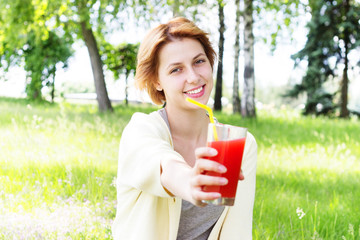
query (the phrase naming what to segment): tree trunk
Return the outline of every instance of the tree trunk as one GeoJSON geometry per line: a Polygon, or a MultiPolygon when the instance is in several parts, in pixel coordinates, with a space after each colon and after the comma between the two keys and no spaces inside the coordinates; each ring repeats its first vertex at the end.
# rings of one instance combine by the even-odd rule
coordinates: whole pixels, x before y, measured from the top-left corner
{"type": "Polygon", "coordinates": [[[340,113],[340,117],[343,118],[348,118],[349,116],[349,111],[347,107],[348,101],[348,73],[347,75],[348,69],[348,58],[346,55],[345,62],[345,67],[343,71],[343,76],[341,84],[341,96],[340,113]]]}
{"type": "MultiPolygon", "coordinates": [[[[341,83],[341,88],[340,117],[343,118],[348,118],[349,116],[349,112],[347,107],[348,101],[348,86],[349,82],[348,77],[348,67],[349,63],[348,54],[349,51],[348,46],[350,42],[349,35],[349,31],[347,27],[344,31],[344,46],[345,50],[344,63],[345,64],[343,72],[343,77],[341,83]]],[[[344,16],[347,16],[350,7],[349,0],[344,0],[344,9],[345,11],[344,16]]]]}
{"type": "Polygon", "coordinates": [[[125,105],[128,106],[128,79],[129,73],[127,69],[125,71],[125,105]]]}
{"type": "Polygon", "coordinates": [[[253,5],[252,0],[244,0],[244,7],[245,8],[244,15],[244,22],[245,26],[244,35],[244,59],[245,63],[244,76],[244,84],[242,97],[241,102],[241,112],[243,117],[256,117],[255,106],[255,88],[254,65],[254,46],[253,23],[253,5]]]}
{"type": "Polygon", "coordinates": [[[82,35],[86,45],[89,53],[94,80],[95,84],[95,88],[97,96],[99,111],[113,111],[108,95],[105,82],[103,71],[103,67],[96,41],[95,37],[91,28],[89,28],[86,22],[83,21],[79,24],[81,25],[82,35]]]}
{"type": "Polygon", "coordinates": [[[51,102],[54,103],[55,91],[55,74],[54,72],[51,76],[50,74],[50,78],[52,76],[53,79],[51,83],[51,102]]]}
{"type": "Polygon", "coordinates": [[[240,0],[235,0],[236,8],[235,39],[234,49],[235,53],[234,60],[234,69],[233,90],[233,94],[232,98],[233,108],[233,112],[234,114],[241,113],[240,99],[239,96],[239,64],[240,44],[240,15],[240,0]]]}
{"type": "Polygon", "coordinates": [[[219,50],[218,55],[219,59],[218,60],[218,64],[216,82],[215,95],[214,106],[214,110],[222,111],[222,105],[221,101],[222,95],[222,82],[223,62],[224,42],[224,34],[225,30],[224,17],[224,4],[222,0],[218,0],[219,10],[219,21],[220,25],[219,30],[219,50]]]}

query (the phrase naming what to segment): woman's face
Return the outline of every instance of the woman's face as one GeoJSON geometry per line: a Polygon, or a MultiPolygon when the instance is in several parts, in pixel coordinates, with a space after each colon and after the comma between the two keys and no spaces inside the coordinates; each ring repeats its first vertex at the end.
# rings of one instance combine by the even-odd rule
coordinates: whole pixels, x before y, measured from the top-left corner
{"type": "Polygon", "coordinates": [[[187,96],[206,105],[208,101],[213,87],[212,68],[202,46],[199,41],[188,38],[183,39],[170,42],[163,46],[159,52],[159,65],[158,72],[159,80],[157,88],[159,90],[163,90],[165,94],[167,107],[177,107],[194,108],[195,106],[185,100],[187,96]]]}

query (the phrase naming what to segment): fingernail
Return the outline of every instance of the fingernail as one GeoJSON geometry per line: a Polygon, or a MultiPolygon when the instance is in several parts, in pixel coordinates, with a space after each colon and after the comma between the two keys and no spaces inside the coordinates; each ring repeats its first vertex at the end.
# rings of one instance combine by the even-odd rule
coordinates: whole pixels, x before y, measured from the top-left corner
{"type": "Polygon", "coordinates": [[[226,178],[221,178],[220,180],[220,184],[225,185],[229,182],[228,181],[226,178]]]}
{"type": "Polygon", "coordinates": [[[225,173],[227,170],[225,166],[221,165],[218,167],[218,168],[221,173],[225,173]]]}
{"type": "Polygon", "coordinates": [[[211,148],[210,150],[210,154],[214,156],[218,154],[217,153],[216,149],[211,148]]]}
{"type": "Polygon", "coordinates": [[[219,193],[213,193],[213,198],[215,198],[216,199],[221,197],[221,194],[219,193]]]}

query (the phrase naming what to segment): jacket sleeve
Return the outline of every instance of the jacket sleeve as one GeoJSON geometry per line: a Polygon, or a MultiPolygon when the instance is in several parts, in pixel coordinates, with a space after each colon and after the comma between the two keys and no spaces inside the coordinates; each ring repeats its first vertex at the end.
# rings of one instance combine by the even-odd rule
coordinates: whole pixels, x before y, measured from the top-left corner
{"type": "Polygon", "coordinates": [[[159,197],[170,197],[163,187],[160,181],[160,160],[164,158],[171,158],[183,161],[181,155],[174,150],[172,144],[171,137],[165,122],[155,113],[149,115],[141,113],[135,113],[129,123],[124,130],[120,142],[118,167],[117,184],[130,187],[159,197]]]}

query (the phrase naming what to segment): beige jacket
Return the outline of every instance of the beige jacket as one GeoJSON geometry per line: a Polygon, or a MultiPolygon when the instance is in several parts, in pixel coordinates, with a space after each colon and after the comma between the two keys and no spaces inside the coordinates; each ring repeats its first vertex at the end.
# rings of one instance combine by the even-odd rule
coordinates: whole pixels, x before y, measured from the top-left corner
{"type": "MultiPolygon", "coordinates": [[[[165,191],[160,181],[160,158],[170,158],[184,161],[181,155],[174,150],[170,132],[165,122],[157,111],[150,114],[135,113],[123,132],[120,143],[117,183],[117,213],[112,227],[113,237],[117,240],[176,240],[181,212],[181,199],[172,197],[165,191]]],[[[209,239],[252,239],[252,220],[255,189],[257,150],[257,145],[253,136],[248,132],[245,148],[242,169],[246,180],[239,181],[235,205],[231,207],[226,207],[210,234],[209,239]]]]}

